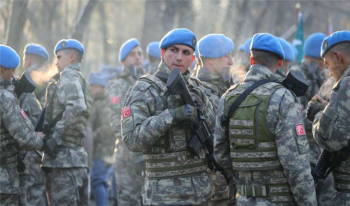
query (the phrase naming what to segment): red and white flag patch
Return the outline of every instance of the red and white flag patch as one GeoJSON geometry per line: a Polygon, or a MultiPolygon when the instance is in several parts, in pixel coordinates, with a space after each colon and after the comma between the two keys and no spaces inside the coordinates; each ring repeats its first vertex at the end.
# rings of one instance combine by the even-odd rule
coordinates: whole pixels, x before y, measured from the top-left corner
{"type": "Polygon", "coordinates": [[[21,114],[24,119],[28,118],[27,117],[27,115],[24,110],[21,110],[21,114]]]}
{"type": "Polygon", "coordinates": [[[297,135],[300,136],[306,135],[305,131],[304,126],[303,124],[299,124],[295,125],[297,135]]]}
{"type": "Polygon", "coordinates": [[[111,100],[111,104],[115,104],[119,103],[119,98],[117,95],[116,97],[112,97],[111,100]]]}
{"type": "Polygon", "coordinates": [[[124,107],[121,111],[122,115],[122,120],[130,116],[131,112],[130,114],[130,106],[126,106],[128,107],[124,107]]]}

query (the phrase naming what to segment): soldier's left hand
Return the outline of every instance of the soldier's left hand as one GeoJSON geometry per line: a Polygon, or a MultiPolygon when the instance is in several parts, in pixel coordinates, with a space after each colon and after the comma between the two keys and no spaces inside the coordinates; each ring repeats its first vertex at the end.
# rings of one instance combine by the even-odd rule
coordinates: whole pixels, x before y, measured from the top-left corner
{"type": "Polygon", "coordinates": [[[327,106],[328,102],[329,101],[324,100],[323,98],[316,94],[311,100],[312,101],[314,101],[316,99],[325,106],[327,106]]]}

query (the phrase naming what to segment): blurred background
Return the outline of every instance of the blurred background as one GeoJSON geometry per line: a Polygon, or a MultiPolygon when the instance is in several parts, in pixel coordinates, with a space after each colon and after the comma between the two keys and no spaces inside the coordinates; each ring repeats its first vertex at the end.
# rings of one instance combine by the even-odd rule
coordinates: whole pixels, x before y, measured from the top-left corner
{"type": "MultiPolygon", "coordinates": [[[[198,40],[209,33],[223,33],[233,39],[236,52],[239,44],[243,43],[247,38],[258,32],[267,32],[286,39],[292,42],[296,28],[297,16],[296,3],[300,3],[300,11],[303,15],[305,40],[310,33],[320,32],[327,33],[339,30],[350,30],[350,0],[336,1],[318,1],[314,0],[294,1],[281,0],[277,1],[265,0],[0,0],[0,43],[13,47],[22,57],[24,46],[28,43],[40,43],[50,52],[51,63],[54,59],[53,51],[57,42],[64,38],[74,38],[79,40],[83,43],[86,52],[83,63],[83,72],[86,77],[90,72],[99,70],[102,64],[115,67],[119,65],[118,58],[119,49],[122,43],[131,38],[135,37],[140,41],[144,52],[149,42],[159,40],[171,29],[185,27],[193,31],[197,36],[198,40]]],[[[20,67],[19,72],[24,71],[20,67]]]]}

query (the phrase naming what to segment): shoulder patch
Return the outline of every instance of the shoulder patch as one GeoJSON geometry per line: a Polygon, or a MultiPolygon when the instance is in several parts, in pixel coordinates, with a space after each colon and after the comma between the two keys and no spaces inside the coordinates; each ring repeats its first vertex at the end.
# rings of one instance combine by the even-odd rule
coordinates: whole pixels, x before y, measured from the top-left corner
{"type": "Polygon", "coordinates": [[[298,136],[302,136],[306,135],[305,131],[304,126],[303,124],[298,124],[296,125],[295,126],[296,131],[297,135],[298,136]]]}
{"type": "Polygon", "coordinates": [[[122,115],[122,120],[123,120],[131,115],[130,110],[130,106],[126,106],[128,107],[124,107],[121,111],[122,115]]]}
{"type": "Polygon", "coordinates": [[[20,111],[22,117],[25,119],[27,119],[27,115],[23,109],[21,109],[21,113],[20,111]]]}
{"type": "Polygon", "coordinates": [[[117,96],[113,97],[111,99],[111,104],[115,104],[119,103],[119,97],[117,96]]]}

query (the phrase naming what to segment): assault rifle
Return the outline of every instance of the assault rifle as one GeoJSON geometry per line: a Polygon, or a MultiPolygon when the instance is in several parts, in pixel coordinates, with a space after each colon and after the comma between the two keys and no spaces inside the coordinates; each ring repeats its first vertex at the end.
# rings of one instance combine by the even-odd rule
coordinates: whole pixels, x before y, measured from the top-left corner
{"type": "Polygon", "coordinates": [[[206,156],[207,160],[209,169],[215,172],[219,170],[225,178],[228,184],[229,182],[229,178],[226,173],[225,169],[220,166],[216,161],[213,154],[213,136],[211,133],[207,123],[203,114],[201,113],[200,108],[197,102],[193,100],[187,87],[186,83],[181,74],[179,69],[175,68],[172,71],[167,81],[166,86],[171,95],[179,95],[184,103],[196,107],[198,116],[197,121],[193,125],[194,129],[193,130],[193,135],[189,142],[188,142],[186,146],[189,152],[194,156],[199,156],[202,145],[206,146],[207,152],[206,156]]]}

